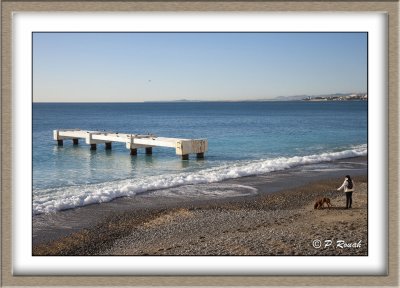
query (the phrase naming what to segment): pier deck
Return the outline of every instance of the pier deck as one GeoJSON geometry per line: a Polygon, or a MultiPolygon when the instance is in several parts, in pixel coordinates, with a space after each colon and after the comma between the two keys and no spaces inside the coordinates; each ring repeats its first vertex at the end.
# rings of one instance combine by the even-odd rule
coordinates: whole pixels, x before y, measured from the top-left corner
{"type": "Polygon", "coordinates": [[[104,144],[106,149],[111,149],[112,145],[112,142],[118,142],[125,143],[127,149],[130,149],[130,155],[137,155],[137,149],[144,148],[147,155],[152,154],[152,147],[166,147],[175,148],[176,155],[181,155],[182,159],[186,161],[189,157],[189,154],[196,154],[198,158],[204,158],[204,154],[208,148],[208,143],[207,139],[186,139],[176,138],[158,137],[151,134],[147,135],[120,133],[105,131],[92,131],[76,129],[67,129],[63,130],[53,130],[53,139],[56,140],[59,146],[63,146],[63,140],[72,140],[74,145],[78,145],[80,139],[84,139],[86,144],[89,144],[91,150],[97,150],[97,144],[104,144]]]}

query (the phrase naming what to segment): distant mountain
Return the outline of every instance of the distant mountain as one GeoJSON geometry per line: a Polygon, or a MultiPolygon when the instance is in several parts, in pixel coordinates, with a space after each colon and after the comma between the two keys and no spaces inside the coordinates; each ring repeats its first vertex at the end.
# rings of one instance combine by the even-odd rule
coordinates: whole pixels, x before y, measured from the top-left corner
{"type": "Polygon", "coordinates": [[[308,95],[296,95],[292,96],[279,96],[271,99],[269,100],[276,101],[298,101],[303,100],[303,99],[308,97],[308,95]]]}
{"type": "Polygon", "coordinates": [[[205,102],[202,100],[195,100],[181,99],[177,99],[179,100],[174,100],[171,102],[205,102]]]}
{"type": "Polygon", "coordinates": [[[148,101],[144,101],[144,103],[163,103],[180,102],[184,103],[189,102],[187,103],[194,102],[205,102],[207,101],[197,100],[180,99],[176,100],[160,100],[148,101]]]}

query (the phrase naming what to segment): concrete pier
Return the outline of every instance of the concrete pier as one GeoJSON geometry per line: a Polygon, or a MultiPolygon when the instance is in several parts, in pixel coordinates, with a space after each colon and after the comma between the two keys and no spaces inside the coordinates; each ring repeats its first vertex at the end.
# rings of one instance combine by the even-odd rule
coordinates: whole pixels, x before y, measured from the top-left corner
{"type": "Polygon", "coordinates": [[[151,134],[145,135],[135,134],[119,133],[107,131],[92,131],[76,129],[68,129],[64,130],[53,130],[53,139],[56,140],[59,146],[63,146],[63,140],[70,139],[74,145],[78,145],[79,139],[84,139],[86,144],[89,144],[91,150],[97,150],[97,144],[105,144],[105,150],[111,150],[112,142],[116,142],[125,143],[126,148],[130,150],[130,155],[137,156],[137,149],[145,148],[145,155],[152,155],[153,151],[153,147],[167,147],[174,148],[176,155],[181,155],[182,160],[189,160],[189,154],[196,154],[197,159],[203,159],[204,155],[208,148],[208,143],[207,139],[185,139],[175,138],[159,137],[151,134]]]}
{"type": "Polygon", "coordinates": [[[198,159],[204,159],[204,153],[198,153],[196,154],[197,158],[198,159]]]}

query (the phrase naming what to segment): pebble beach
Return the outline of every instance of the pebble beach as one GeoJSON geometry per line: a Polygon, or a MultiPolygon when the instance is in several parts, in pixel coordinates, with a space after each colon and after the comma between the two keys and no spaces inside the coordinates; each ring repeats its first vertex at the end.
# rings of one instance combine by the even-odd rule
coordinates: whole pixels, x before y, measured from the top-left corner
{"type": "Polygon", "coordinates": [[[94,227],[82,229],[54,240],[40,243],[33,246],[33,255],[112,255],[116,256],[135,255],[163,255],[186,256],[211,255],[211,256],[226,255],[294,256],[292,255],[307,256],[347,255],[368,256],[368,179],[366,175],[353,176],[357,190],[353,194],[353,209],[345,209],[345,194],[334,189],[341,185],[343,179],[337,177],[316,181],[292,188],[288,188],[272,193],[211,201],[193,201],[144,209],[127,210],[119,213],[111,213],[105,217],[94,227]],[[331,199],[332,208],[314,209],[314,202],[321,197],[327,197],[331,199]]]}

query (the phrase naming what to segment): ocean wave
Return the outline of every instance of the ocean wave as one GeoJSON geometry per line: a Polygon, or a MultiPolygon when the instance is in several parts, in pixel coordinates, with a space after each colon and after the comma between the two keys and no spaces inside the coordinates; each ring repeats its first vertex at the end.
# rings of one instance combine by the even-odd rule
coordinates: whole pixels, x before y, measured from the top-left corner
{"type": "Polygon", "coordinates": [[[202,184],[219,182],[224,180],[248,176],[264,174],[271,172],[289,169],[300,165],[313,164],[341,159],[367,155],[367,145],[364,144],[342,151],[329,152],[305,156],[281,157],[270,159],[263,159],[255,161],[243,161],[228,165],[224,165],[216,167],[193,172],[155,176],[151,176],[138,179],[130,179],[94,184],[82,185],[35,191],[33,197],[33,214],[49,213],[98,203],[109,202],[116,198],[134,196],[146,192],[185,185],[202,184]]]}

